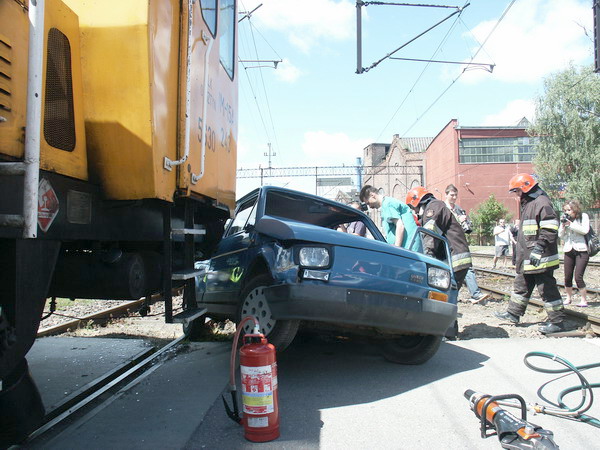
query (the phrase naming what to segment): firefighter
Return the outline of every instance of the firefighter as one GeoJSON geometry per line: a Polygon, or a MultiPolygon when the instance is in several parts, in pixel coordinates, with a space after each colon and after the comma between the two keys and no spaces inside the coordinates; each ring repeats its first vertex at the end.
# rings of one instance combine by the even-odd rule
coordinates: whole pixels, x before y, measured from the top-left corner
{"type": "MultiPolygon", "coordinates": [[[[406,203],[416,211],[423,227],[431,231],[433,231],[447,238],[450,247],[453,271],[459,290],[462,285],[469,268],[473,265],[466,237],[462,227],[453,214],[443,201],[437,199],[425,188],[420,185],[408,191],[406,199],[406,203]]],[[[423,239],[424,249],[425,253],[437,257],[443,257],[443,254],[438,254],[439,248],[439,240],[437,247],[432,237],[426,236],[423,239]]]]}
{"type": "Polygon", "coordinates": [[[509,191],[514,193],[520,197],[520,215],[521,219],[517,236],[516,255],[516,276],[510,301],[507,311],[494,313],[496,317],[517,324],[524,314],[532,293],[534,286],[537,286],[538,292],[544,303],[548,316],[548,322],[541,325],[539,331],[544,334],[559,332],[565,330],[564,321],[565,316],[562,298],[557,286],[553,272],[559,265],[558,247],[557,242],[559,224],[557,215],[546,193],[538,186],[537,181],[529,174],[524,173],[513,176],[509,183],[509,191]]]}

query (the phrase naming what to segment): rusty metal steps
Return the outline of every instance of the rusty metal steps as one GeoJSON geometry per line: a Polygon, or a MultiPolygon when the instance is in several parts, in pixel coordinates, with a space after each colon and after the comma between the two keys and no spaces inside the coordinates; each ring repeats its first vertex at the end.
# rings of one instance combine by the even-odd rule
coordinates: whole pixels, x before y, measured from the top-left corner
{"type": "Polygon", "coordinates": [[[186,324],[191,322],[197,318],[207,313],[207,308],[198,308],[196,309],[189,309],[182,312],[173,316],[173,322],[186,324]]]}

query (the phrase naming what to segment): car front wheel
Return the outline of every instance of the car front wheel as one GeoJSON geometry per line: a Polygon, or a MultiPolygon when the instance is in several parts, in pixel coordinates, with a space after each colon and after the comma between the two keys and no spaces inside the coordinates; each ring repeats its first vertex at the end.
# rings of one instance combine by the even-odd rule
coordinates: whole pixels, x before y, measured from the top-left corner
{"type": "Polygon", "coordinates": [[[381,348],[382,354],[386,360],[397,364],[416,365],[423,364],[435,355],[442,341],[442,336],[424,335],[408,335],[389,339],[381,342],[381,348]]]}
{"type": "MultiPolygon", "coordinates": [[[[248,316],[255,316],[258,320],[261,333],[265,335],[270,343],[274,345],[278,352],[280,352],[287,348],[294,338],[298,330],[299,324],[299,320],[275,320],[272,316],[270,308],[264,294],[264,289],[273,283],[271,279],[267,274],[261,274],[250,280],[244,289],[240,297],[240,304],[238,317],[239,321],[248,316]]],[[[251,333],[254,327],[253,322],[247,322],[244,327],[244,333],[251,333]]]]}

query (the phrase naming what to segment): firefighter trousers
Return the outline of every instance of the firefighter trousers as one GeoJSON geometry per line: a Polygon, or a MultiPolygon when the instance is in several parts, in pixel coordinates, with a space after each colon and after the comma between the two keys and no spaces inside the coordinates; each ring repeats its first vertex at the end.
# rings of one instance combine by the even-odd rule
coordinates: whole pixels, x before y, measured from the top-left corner
{"type": "Polygon", "coordinates": [[[548,321],[555,324],[562,323],[565,318],[564,308],[562,298],[557,286],[553,271],[546,271],[541,273],[529,274],[518,273],[514,281],[513,290],[508,308],[508,312],[517,316],[523,316],[530,299],[533,289],[537,286],[538,293],[544,302],[544,307],[548,315],[548,321]]]}

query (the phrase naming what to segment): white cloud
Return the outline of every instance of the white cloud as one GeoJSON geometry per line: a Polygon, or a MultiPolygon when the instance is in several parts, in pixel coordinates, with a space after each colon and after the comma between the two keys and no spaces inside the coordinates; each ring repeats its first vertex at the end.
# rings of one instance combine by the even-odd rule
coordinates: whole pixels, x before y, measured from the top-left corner
{"type": "Polygon", "coordinates": [[[275,70],[275,74],[278,79],[285,82],[292,83],[296,81],[299,77],[303,75],[303,72],[295,66],[287,59],[283,59],[282,62],[277,65],[277,69],[275,70]]]}
{"type": "Polygon", "coordinates": [[[349,0],[305,0],[301,1],[295,0],[261,0],[263,6],[254,13],[253,19],[261,22],[265,27],[286,33],[288,40],[302,51],[307,52],[316,44],[325,39],[340,41],[354,38],[355,4],[349,0]]]}
{"type": "Polygon", "coordinates": [[[481,126],[515,126],[524,117],[531,122],[534,120],[535,104],[532,100],[518,99],[507,103],[503,110],[497,113],[485,116],[482,121],[481,126]]]}
{"type": "Polygon", "coordinates": [[[370,139],[364,139],[352,140],[349,136],[341,132],[335,133],[328,133],[324,131],[312,131],[304,133],[304,141],[301,146],[305,162],[299,165],[340,165],[344,164],[349,165],[353,165],[356,161],[356,157],[362,157],[363,149],[372,142],[370,139]]]}
{"type": "MultiPolygon", "coordinates": [[[[590,2],[578,0],[521,0],[514,5],[494,32],[476,59],[486,62],[491,58],[496,65],[492,75],[481,71],[468,71],[462,77],[462,81],[475,82],[490,76],[497,80],[509,82],[530,82],[537,81],[544,76],[565,66],[570,62],[577,64],[585,63],[593,54],[593,44],[586,32],[593,34],[592,13],[590,2]]],[[[473,34],[479,42],[483,42],[498,20],[482,22],[473,29],[473,34]]]]}

